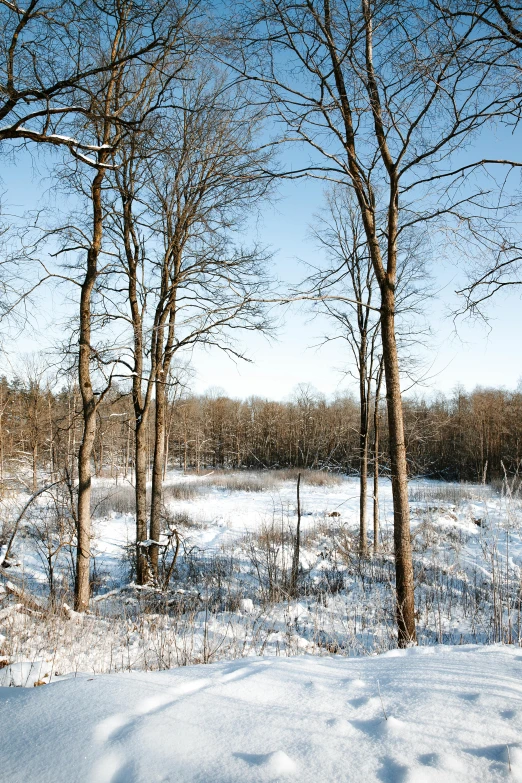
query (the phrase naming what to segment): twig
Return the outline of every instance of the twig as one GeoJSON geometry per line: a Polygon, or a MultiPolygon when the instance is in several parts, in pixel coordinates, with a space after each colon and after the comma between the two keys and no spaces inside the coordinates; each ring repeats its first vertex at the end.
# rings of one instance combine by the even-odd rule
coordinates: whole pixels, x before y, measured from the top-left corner
{"type": "Polygon", "coordinates": [[[387,715],[385,710],[381,693],[380,684],[379,679],[377,679],[378,690],[381,703],[382,710],[386,721],[388,720],[387,715]]]}

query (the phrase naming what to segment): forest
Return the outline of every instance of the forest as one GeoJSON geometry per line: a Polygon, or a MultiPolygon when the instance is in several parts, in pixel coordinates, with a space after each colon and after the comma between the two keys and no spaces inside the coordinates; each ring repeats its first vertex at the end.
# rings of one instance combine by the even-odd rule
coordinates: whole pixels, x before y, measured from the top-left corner
{"type": "Polygon", "coordinates": [[[509,550],[518,511],[522,391],[506,391],[500,378],[486,388],[426,391],[420,354],[431,352],[429,321],[435,289],[454,289],[443,318],[492,325],[496,303],[518,295],[521,278],[519,126],[521,105],[522,12],[493,0],[397,2],[385,0],[266,0],[211,4],[203,0],[1,0],[0,143],[9,182],[2,197],[0,303],[5,368],[0,383],[1,579],[9,617],[16,599],[27,611],[91,616],[100,596],[129,589],[141,609],[176,606],[176,622],[190,616],[180,594],[211,592],[204,610],[229,611],[243,600],[274,603],[323,592],[351,601],[345,580],[387,584],[380,633],[407,649],[422,639],[445,639],[442,618],[432,610],[438,584],[458,592],[469,640],[520,640],[520,577],[509,550]],[[190,390],[190,377],[201,351],[217,351],[239,363],[250,360],[248,347],[260,336],[273,337],[298,306],[327,326],[323,341],[336,343],[351,390],[326,398],[304,383],[287,399],[232,399],[215,389],[199,395],[190,390]],[[291,241],[305,240],[313,249],[299,280],[283,279],[277,252],[263,228],[263,218],[289,181],[318,198],[315,218],[304,228],[296,210],[286,229],[291,241]],[[246,544],[236,525],[256,510],[250,492],[257,487],[265,504],[246,544]],[[35,172],[33,193],[18,194],[12,169],[35,172]],[[48,350],[23,360],[21,344],[39,332],[48,350]],[[461,546],[474,546],[474,570],[456,576],[461,546]],[[450,549],[456,571],[439,571],[439,545],[450,549]],[[457,526],[443,536],[429,515],[441,512],[457,526]],[[314,489],[308,527],[301,501],[305,485],[314,489]],[[199,499],[208,505],[194,517],[183,503],[199,499]],[[449,284],[437,277],[446,264],[457,271],[449,284]],[[491,588],[480,584],[479,549],[491,588]],[[447,492],[418,480],[453,482],[447,492]],[[226,492],[228,509],[211,516],[226,492]],[[434,552],[430,566],[418,547],[434,552]],[[220,540],[226,526],[237,533],[220,540]]]}
{"type": "Polygon", "coordinates": [[[203,783],[331,783],[480,783],[522,779],[522,367],[520,359],[522,260],[522,3],[509,0],[0,0],[0,778],[8,783],[203,783]]]}
{"type": "MultiPolygon", "coordinates": [[[[163,475],[172,469],[200,473],[213,469],[258,469],[301,468],[357,476],[360,468],[359,431],[360,404],[355,396],[347,394],[328,401],[310,386],[299,386],[289,402],[277,402],[254,397],[246,400],[231,400],[217,389],[201,397],[183,391],[177,395],[175,386],[167,402],[163,475]]],[[[458,388],[451,395],[438,394],[430,399],[411,397],[404,398],[404,423],[409,477],[492,484],[517,474],[522,460],[522,392],[480,388],[470,393],[458,388]]],[[[78,444],[81,439],[81,412],[79,391],[74,379],[57,392],[43,368],[36,372],[34,361],[26,377],[0,381],[0,475],[4,492],[27,485],[35,493],[44,475],[52,481],[66,472],[74,478],[78,444]]],[[[135,444],[131,395],[114,387],[99,407],[93,453],[93,477],[133,480],[135,444]]],[[[374,404],[370,410],[369,465],[372,474],[375,460],[375,425],[379,434],[377,461],[383,476],[390,476],[386,408],[375,417],[374,404]]],[[[152,415],[146,435],[147,463],[150,469],[154,436],[152,415]]]]}
{"type": "Polygon", "coordinates": [[[331,783],[472,783],[522,780],[522,377],[519,303],[522,281],[522,4],[488,0],[0,0],[0,778],[8,783],[203,783],[331,783]]]}

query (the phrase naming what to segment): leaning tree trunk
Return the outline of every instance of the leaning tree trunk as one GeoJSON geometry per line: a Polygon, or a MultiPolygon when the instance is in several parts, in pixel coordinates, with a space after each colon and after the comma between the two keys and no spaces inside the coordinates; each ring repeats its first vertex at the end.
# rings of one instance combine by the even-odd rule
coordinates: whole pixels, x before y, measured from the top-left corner
{"type": "Polygon", "coordinates": [[[394,517],[394,545],[395,555],[398,641],[400,648],[416,641],[413,574],[409,516],[409,509],[406,454],[404,432],[398,356],[395,332],[395,296],[393,287],[386,279],[381,286],[382,303],[381,318],[381,329],[385,377],[386,382],[390,459],[394,517]]]}

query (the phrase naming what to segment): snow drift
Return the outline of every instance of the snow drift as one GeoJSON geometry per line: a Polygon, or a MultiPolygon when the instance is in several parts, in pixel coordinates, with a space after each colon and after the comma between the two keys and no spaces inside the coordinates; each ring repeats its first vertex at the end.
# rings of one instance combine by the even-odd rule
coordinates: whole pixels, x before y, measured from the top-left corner
{"type": "Polygon", "coordinates": [[[336,781],[414,783],[522,780],[522,650],[512,647],[440,646],[392,652],[368,658],[259,658],[159,672],[95,676],[83,675],[31,689],[0,688],[0,779],[10,783],[175,783],[213,783],[293,781],[318,783],[336,781]]]}

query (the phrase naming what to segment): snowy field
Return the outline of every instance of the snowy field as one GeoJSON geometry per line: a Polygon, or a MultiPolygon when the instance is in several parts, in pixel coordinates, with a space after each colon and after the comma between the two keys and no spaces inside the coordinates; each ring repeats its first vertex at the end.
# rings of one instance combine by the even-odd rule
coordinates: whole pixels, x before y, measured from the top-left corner
{"type": "Polygon", "coordinates": [[[487,783],[522,780],[522,652],[514,646],[436,646],[353,659],[336,657],[261,658],[156,672],[94,676],[82,675],[36,689],[0,689],[0,778],[11,783],[233,783],[268,783],[272,781],[383,783],[487,783]]]}
{"type": "MultiPolygon", "coordinates": [[[[163,541],[176,529],[180,545],[167,588],[138,588],[133,581],[133,541],[132,486],[100,479],[94,486],[93,591],[90,613],[80,616],[69,608],[73,562],[66,508],[58,497],[40,499],[20,528],[0,582],[0,780],[9,783],[187,783],[268,783],[278,781],[420,783],[522,780],[522,666],[521,627],[522,503],[508,484],[500,492],[485,486],[412,481],[410,491],[419,648],[396,650],[390,482],[381,481],[379,552],[363,559],[358,554],[358,481],[344,477],[304,473],[301,490],[302,542],[297,596],[289,592],[289,579],[296,522],[296,481],[293,473],[212,473],[204,476],[171,474],[167,482],[163,541]]],[[[27,497],[20,495],[3,500],[3,537],[27,497]]],[[[173,549],[165,548],[164,575],[172,565],[173,549]]]]}
{"type": "MultiPolygon", "coordinates": [[[[138,589],[133,582],[132,561],[134,526],[131,485],[102,479],[94,487],[94,589],[90,615],[79,616],[69,609],[72,572],[71,546],[58,547],[60,532],[53,521],[56,507],[43,498],[18,533],[9,567],[3,569],[0,584],[0,685],[32,686],[36,682],[49,683],[69,674],[150,671],[257,656],[336,655],[347,657],[381,654],[396,647],[390,482],[381,480],[380,505],[381,530],[378,555],[360,559],[357,549],[358,511],[358,480],[351,478],[305,472],[301,488],[302,534],[298,596],[291,596],[288,583],[296,521],[296,481],[291,472],[228,473],[210,472],[205,476],[171,474],[167,480],[165,530],[177,529],[181,545],[167,590],[138,589]],[[26,590],[39,604],[29,608],[8,590],[7,579],[19,590],[26,590]],[[48,612],[51,567],[55,607],[48,612]]],[[[505,643],[520,646],[521,635],[522,503],[508,485],[501,493],[486,486],[412,480],[410,488],[418,634],[420,646],[505,643]]],[[[24,497],[4,501],[4,520],[13,518],[24,497]]],[[[172,560],[172,549],[167,549],[165,569],[172,560]]]]}

